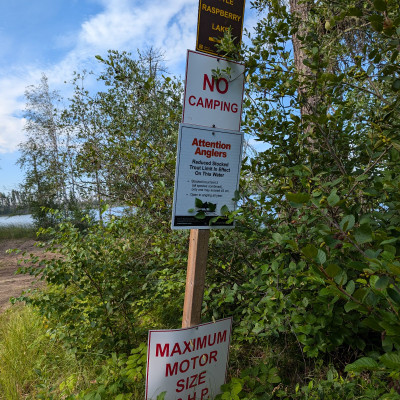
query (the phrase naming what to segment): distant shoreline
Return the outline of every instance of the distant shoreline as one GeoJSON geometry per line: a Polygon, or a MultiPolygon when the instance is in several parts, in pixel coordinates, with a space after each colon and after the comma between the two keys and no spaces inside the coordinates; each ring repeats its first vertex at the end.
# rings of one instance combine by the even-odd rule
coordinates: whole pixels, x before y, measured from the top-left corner
{"type": "Polygon", "coordinates": [[[14,225],[16,226],[29,225],[29,226],[34,224],[31,214],[26,213],[28,214],[16,214],[0,215],[0,227],[5,227],[14,225]]]}
{"type": "Polygon", "coordinates": [[[31,213],[27,210],[23,212],[14,213],[16,212],[10,213],[0,213],[0,217],[10,217],[26,215],[30,215],[31,213]]]}

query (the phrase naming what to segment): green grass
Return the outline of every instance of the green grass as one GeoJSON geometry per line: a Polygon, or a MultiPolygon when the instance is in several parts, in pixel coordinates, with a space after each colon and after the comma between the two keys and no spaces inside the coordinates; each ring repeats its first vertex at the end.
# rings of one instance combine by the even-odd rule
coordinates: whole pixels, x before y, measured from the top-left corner
{"type": "Polygon", "coordinates": [[[46,322],[29,307],[16,306],[0,316],[0,400],[36,399],[41,398],[52,399],[64,398],[76,391],[88,386],[90,378],[90,368],[85,368],[75,357],[72,353],[67,351],[57,342],[51,339],[47,332],[46,322]]]}
{"type": "Polygon", "coordinates": [[[0,226],[0,240],[7,239],[11,239],[32,238],[32,239],[36,238],[36,230],[34,226],[30,225],[8,225],[6,226],[0,226]]]}

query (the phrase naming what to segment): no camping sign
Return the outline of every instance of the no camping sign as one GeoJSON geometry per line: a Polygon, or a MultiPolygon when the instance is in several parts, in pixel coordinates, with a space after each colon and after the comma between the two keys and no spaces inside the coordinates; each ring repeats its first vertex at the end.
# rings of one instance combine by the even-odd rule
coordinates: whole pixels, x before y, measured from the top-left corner
{"type": "Polygon", "coordinates": [[[242,112],[242,104],[244,85],[244,76],[245,68],[243,64],[233,61],[229,61],[222,58],[203,54],[188,50],[187,59],[184,100],[182,122],[197,125],[239,131],[242,112]],[[213,75],[215,70],[230,70],[229,74],[224,74],[218,78],[213,75]]]}
{"type": "Polygon", "coordinates": [[[200,400],[213,399],[220,391],[220,387],[224,384],[228,359],[232,320],[231,318],[221,320],[185,329],[167,330],[150,330],[148,338],[148,351],[146,385],[146,400],[156,400],[158,395],[165,392],[164,400],[200,400]]]}

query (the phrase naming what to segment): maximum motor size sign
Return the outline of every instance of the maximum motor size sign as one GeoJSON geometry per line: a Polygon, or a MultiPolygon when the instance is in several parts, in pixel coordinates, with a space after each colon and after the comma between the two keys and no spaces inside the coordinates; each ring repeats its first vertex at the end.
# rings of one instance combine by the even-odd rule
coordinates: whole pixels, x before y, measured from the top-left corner
{"type": "Polygon", "coordinates": [[[228,318],[216,322],[199,325],[191,328],[170,330],[149,330],[148,343],[146,385],[146,400],[156,400],[158,396],[165,392],[164,400],[200,400],[213,399],[220,391],[220,387],[225,383],[225,379],[228,360],[231,331],[232,319],[228,318]]]}
{"type": "Polygon", "coordinates": [[[225,211],[234,211],[236,207],[235,194],[238,189],[240,172],[243,135],[239,132],[216,129],[185,124],[181,124],[179,132],[177,154],[172,222],[172,229],[197,229],[226,228],[233,227],[233,223],[224,218],[225,211]],[[216,217],[220,217],[213,223],[216,217]]]}
{"type": "Polygon", "coordinates": [[[239,131],[240,127],[242,110],[242,104],[244,85],[244,73],[245,69],[244,65],[240,63],[209,55],[203,54],[189,50],[187,56],[184,102],[182,122],[197,125],[239,131]],[[215,73],[219,70],[220,74],[215,73]]]}

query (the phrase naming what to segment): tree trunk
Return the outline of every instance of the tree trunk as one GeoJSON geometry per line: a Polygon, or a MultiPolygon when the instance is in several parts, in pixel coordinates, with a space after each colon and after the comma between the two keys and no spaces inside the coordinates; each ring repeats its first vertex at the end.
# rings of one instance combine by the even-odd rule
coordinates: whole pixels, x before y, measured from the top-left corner
{"type": "MultiPolygon", "coordinates": [[[[314,114],[319,100],[317,95],[313,94],[310,94],[309,89],[304,83],[306,76],[309,77],[316,74],[303,62],[307,57],[303,47],[302,38],[306,37],[308,33],[307,28],[307,22],[313,5],[313,1],[295,0],[289,0],[291,14],[296,16],[298,19],[298,28],[297,32],[293,34],[292,39],[295,66],[299,77],[298,95],[300,104],[300,109],[302,121],[305,116],[314,114]]],[[[312,152],[316,151],[314,141],[311,137],[307,137],[307,146],[312,152]]],[[[310,122],[306,127],[304,131],[305,134],[311,134],[314,125],[310,122]]]]}

